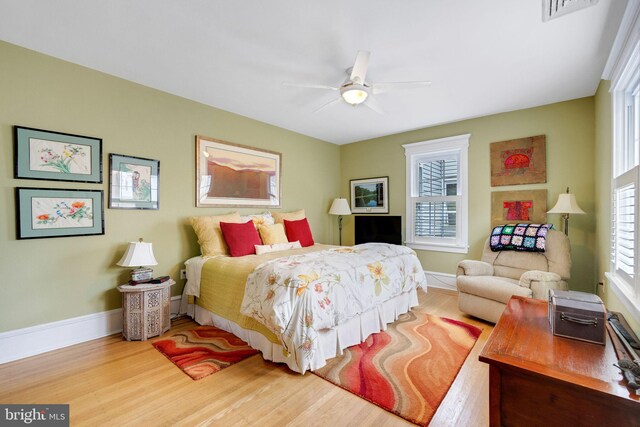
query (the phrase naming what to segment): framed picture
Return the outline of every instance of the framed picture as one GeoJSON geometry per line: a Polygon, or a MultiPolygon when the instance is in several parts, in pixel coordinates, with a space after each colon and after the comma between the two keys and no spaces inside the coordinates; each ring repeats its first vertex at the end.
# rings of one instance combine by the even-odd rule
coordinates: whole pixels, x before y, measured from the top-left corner
{"type": "Polygon", "coordinates": [[[351,206],[352,213],[389,213],[388,183],[388,177],[377,177],[375,178],[368,178],[364,179],[350,180],[351,206]]]}
{"type": "Polygon", "coordinates": [[[196,135],[196,207],[230,206],[237,207],[281,207],[281,153],[249,147],[196,135]]]}
{"type": "Polygon", "coordinates": [[[540,183],[546,183],[546,139],[545,135],[529,137],[506,141],[497,142],[490,144],[491,176],[491,186],[499,186],[525,184],[540,183]]]}
{"type": "Polygon", "coordinates": [[[111,153],[109,157],[110,183],[109,190],[109,208],[124,209],[159,209],[159,184],[160,162],[156,160],[129,156],[111,153]]]}
{"type": "Polygon", "coordinates": [[[25,188],[17,187],[16,196],[17,239],[28,239],[96,235],[104,235],[104,223],[103,190],[78,190],[34,188],[25,188]]]}
{"type": "Polygon", "coordinates": [[[547,190],[523,190],[516,191],[492,192],[491,215],[491,228],[502,224],[513,223],[546,223],[547,203],[547,190]]]}
{"type": "Polygon", "coordinates": [[[14,178],[97,183],[102,183],[102,140],[97,138],[49,131],[18,126],[14,126],[14,178]]]}

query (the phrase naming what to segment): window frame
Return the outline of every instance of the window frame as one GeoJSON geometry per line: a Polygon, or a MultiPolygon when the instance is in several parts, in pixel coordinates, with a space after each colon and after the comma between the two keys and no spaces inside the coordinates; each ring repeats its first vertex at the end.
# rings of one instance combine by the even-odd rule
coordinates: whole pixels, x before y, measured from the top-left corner
{"type": "Polygon", "coordinates": [[[640,2],[629,2],[602,78],[611,80],[612,113],[612,156],[610,214],[610,269],[605,274],[613,292],[636,320],[640,321],[640,268],[639,251],[640,241],[640,206],[638,198],[638,188],[640,184],[640,148],[638,144],[640,115],[637,94],[640,89],[640,2]],[[627,274],[617,273],[618,261],[617,257],[618,247],[616,232],[617,228],[616,217],[616,198],[618,190],[630,184],[635,185],[634,222],[634,267],[634,277],[630,278],[627,274]],[[634,93],[636,97],[634,106],[634,93]]]}
{"type": "Polygon", "coordinates": [[[404,145],[406,161],[406,207],[405,244],[413,249],[468,254],[468,151],[470,134],[464,134],[455,136],[430,140],[404,145]],[[437,196],[427,197],[432,202],[456,200],[456,239],[447,238],[419,237],[415,235],[415,216],[414,205],[426,197],[419,197],[417,190],[418,173],[416,167],[419,159],[427,157],[433,158],[451,156],[453,153],[458,159],[458,166],[457,195],[453,196],[437,196]]]}

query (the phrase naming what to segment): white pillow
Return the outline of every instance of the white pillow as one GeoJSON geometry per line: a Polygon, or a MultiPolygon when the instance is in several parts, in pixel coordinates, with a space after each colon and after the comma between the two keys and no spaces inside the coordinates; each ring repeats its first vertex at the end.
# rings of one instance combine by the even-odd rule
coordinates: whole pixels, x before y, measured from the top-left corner
{"type": "Polygon", "coordinates": [[[267,253],[288,250],[292,249],[301,248],[301,245],[299,241],[293,241],[295,242],[282,243],[278,243],[270,245],[255,245],[256,254],[259,255],[267,253]]]}
{"type": "Polygon", "coordinates": [[[265,211],[264,213],[258,214],[244,215],[240,217],[242,223],[245,223],[249,221],[253,221],[255,227],[258,229],[263,225],[273,225],[275,222],[271,212],[265,211]]]}

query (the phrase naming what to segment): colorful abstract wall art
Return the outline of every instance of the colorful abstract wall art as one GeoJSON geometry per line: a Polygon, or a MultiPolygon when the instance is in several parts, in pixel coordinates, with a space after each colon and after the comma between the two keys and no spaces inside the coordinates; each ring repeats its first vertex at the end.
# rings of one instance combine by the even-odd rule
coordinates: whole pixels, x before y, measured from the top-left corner
{"type": "Polygon", "coordinates": [[[516,191],[492,192],[492,197],[491,228],[502,224],[515,223],[546,223],[547,201],[547,190],[523,190],[516,191]]]}
{"type": "Polygon", "coordinates": [[[491,173],[491,186],[499,186],[525,184],[540,183],[546,183],[546,138],[544,134],[536,136],[505,141],[497,142],[490,144],[491,173]]]}

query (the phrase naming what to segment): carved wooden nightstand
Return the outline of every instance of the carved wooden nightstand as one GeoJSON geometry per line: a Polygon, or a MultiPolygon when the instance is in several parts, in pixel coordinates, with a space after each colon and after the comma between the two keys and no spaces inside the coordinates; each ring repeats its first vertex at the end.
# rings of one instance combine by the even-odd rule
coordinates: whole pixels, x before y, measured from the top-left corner
{"type": "Polygon", "coordinates": [[[123,307],[123,335],[126,340],[145,340],[151,337],[157,336],[162,334],[170,328],[170,287],[176,283],[171,279],[159,284],[139,284],[134,286],[126,284],[118,286],[117,289],[122,293],[123,307]]]}

